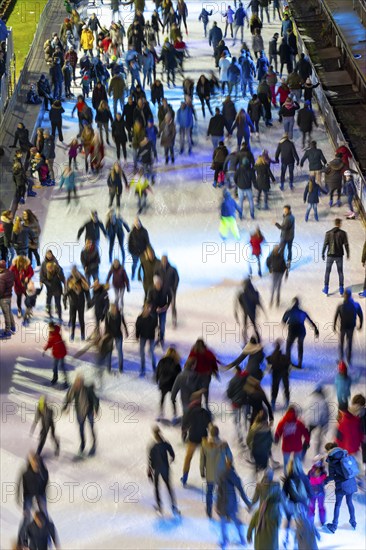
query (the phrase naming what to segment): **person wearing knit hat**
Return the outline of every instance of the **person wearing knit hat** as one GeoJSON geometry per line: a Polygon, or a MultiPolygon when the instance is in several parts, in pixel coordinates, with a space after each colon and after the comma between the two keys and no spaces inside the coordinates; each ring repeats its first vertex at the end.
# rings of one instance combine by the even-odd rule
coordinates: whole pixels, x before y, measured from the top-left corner
{"type": "Polygon", "coordinates": [[[293,130],[295,118],[295,112],[300,109],[300,105],[289,96],[285,99],[285,102],[280,109],[279,114],[283,120],[284,132],[288,134],[291,141],[293,138],[293,130]]]}

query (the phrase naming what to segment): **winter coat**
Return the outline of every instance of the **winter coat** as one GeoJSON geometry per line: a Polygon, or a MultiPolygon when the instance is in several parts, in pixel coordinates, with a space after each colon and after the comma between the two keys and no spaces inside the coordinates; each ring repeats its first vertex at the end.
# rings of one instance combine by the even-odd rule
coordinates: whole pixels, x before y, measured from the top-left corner
{"type": "Polygon", "coordinates": [[[198,352],[191,350],[187,360],[195,361],[195,372],[200,375],[212,375],[218,372],[217,360],[214,354],[210,350],[206,348],[203,352],[198,352]]]}
{"type": "Polygon", "coordinates": [[[143,273],[143,287],[147,296],[148,291],[153,288],[153,279],[154,275],[158,272],[161,266],[160,260],[155,257],[152,261],[145,257],[145,255],[140,255],[140,265],[138,273],[138,280],[142,281],[141,280],[141,270],[143,273]]]}
{"type": "Polygon", "coordinates": [[[345,479],[342,468],[341,461],[348,454],[346,450],[336,447],[329,452],[326,462],[328,463],[329,471],[327,482],[333,480],[335,483],[336,495],[339,493],[348,494],[352,494],[357,491],[357,485],[356,481],[354,477],[347,479],[345,479]]]}
{"type": "Polygon", "coordinates": [[[34,471],[31,467],[29,463],[27,468],[21,477],[21,481],[23,492],[23,498],[41,496],[45,496],[46,490],[48,483],[49,476],[48,471],[42,459],[43,458],[38,457],[39,465],[39,471],[34,471]]]}
{"type": "Polygon", "coordinates": [[[165,309],[165,310],[169,307],[171,300],[171,293],[163,288],[159,289],[159,290],[153,287],[148,290],[147,300],[151,305],[154,312],[158,309],[165,309]]]}
{"type": "Polygon", "coordinates": [[[305,188],[303,198],[305,204],[306,201],[310,204],[315,204],[319,203],[319,196],[322,191],[321,187],[314,181],[312,183],[312,191],[309,191],[309,184],[308,182],[305,188]]]}
{"type": "Polygon", "coordinates": [[[92,103],[93,109],[97,111],[100,105],[101,101],[108,101],[108,99],[105,87],[102,84],[99,88],[99,86],[95,86],[92,96],[92,103]]]}
{"type": "Polygon", "coordinates": [[[288,87],[289,85],[290,90],[296,90],[301,89],[301,86],[302,82],[301,78],[296,72],[292,72],[288,77],[287,81],[288,87]]]}
{"type": "Polygon", "coordinates": [[[111,78],[111,79],[109,83],[108,92],[109,96],[113,96],[114,99],[120,99],[124,97],[125,87],[126,89],[126,84],[124,79],[121,75],[117,74],[111,78]]]}
{"type": "Polygon", "coordinates": [[[112,266],[108,273],[107,282],[109,281],[112,276],[112,285],[114,289],[127,289],[128,293],[130,290],[130,283],[126,271],[122,265],[121,265],[116,269],[112,266]]]}
{"type": "Polygon", "coordinates": [[[213,48],[216,48],[220,41],[222,40],[223,36],[222,30],[217,26],[214,26],[210,29],[209,34],[209,45],[211,46],[212,44],[213,48]]]}
{"type": "Polygon", "coordinates": [[[24,255],[28,251],[29,245],[30,240],[34,238],[33,233],[30,228],[22,224],[20,232],[16,234],[13,230],[12,237],[12,242],[15,249],[18,255],[24,255]]]}
{"type": "Polygon", "coordinates": [[[172,389],[175,381],[177,377],[181,372],[181,368],[179,363],[176,363],[172,357],[163,357],[159,362],[157,366],[156,376],[156,380],[160,391],[165,392],[170,392],[172,389]]]}
{"type": "Polygon", "coordinates": [[[126,143],[127,139],[125,128],[125,124],[122,118],[120,120],[114,119],[111,126],[112,136],[115,141],[121,143],[126,143]]]}
{"type": "Polygon", "coordinates": [[[106,232],[103,223],[99,221],[95,222],[91,219],[79,228],[77,235],[77,239],[80,239],[81,234],[85,231],[85,240],[91,240],[94,242],[98,242],[100,238],[100,232],[101,230],[106,237],[106,232]]]}
{"type": "Polygon", "coordinates": [[[191,395],[196,391],[201,388],[201,385],[199,375],[193,370],[185,368],[176,378],[173,387],[171,391],[171,398],[173,403],[175,403],[176,397],[178,392],[180,392],[181,399],[183,408],[183,413],[187,411],[189,406],[190,400],[191,395]]]}
{"type": "Polygon", "coordinates": [[[123,182],[125,183],[126,187],[128,187],[128,183],[125,175],[123,171],[122,170],[121,174],[117,173],[114,174],[114,179],[112,179],[112,177],[111,172],[109,175],[107,180],[107,184],[109,189],[109,193],[112,194],[116,194],[120,196],[122,194],[123,188],[123,182]]]}
{"type": "Polygon", "coordinates": [[[249,374],[245,371],[239,372],[241,373],[236,373],[230,381],[226,392],[227,396],[231,401],[232,405],[234,409],[240,408],[247,403],[247,396],[244,391],[244,387],[247,375],[249,374]]]}
{"type": "Polygon", "coordinates": [[[175,457],[174,451],[171,445],[166,441],[156,442],[150,449],[149,454],[149,468],[153,469],[154,476],[161,475],[164,479],[168,478],[170,468],[169,464],[168,455],[170,456],[173,461],[175,457]]]}
{"type": "Polygon", "coordinates": [[[268,163],[261,163],[255,165],[256,179],[256,187],[258,190],[269,191],[270,189],[270,181],[275,182],[275,179],[268,163]]]}
{"type": "Polygon", "coordinates": [[[255,550],[279,550],[278,534],[281,521],[281,506],[283,499],[281,487],[279,482],[270,482],[266,479],[257,484],[253,498],[253,504],[259,500],[260,504],[259,508],[254,513],[249,524],[247,536],[251,541],[253,530],[255,530],[255,537],[254,546],[255,550]]]}
{"type": "Polygon", "coordinates": [[[211,421],[211,413],[207,410],[201,407],[200,403],[194,402],[189,405],[188,410],[184,413],[182,421],[182,433],[188,433],[188,441],[193,443],[200,444],[203,438],[207,436],[207,428],[211,421]]]}
{"type": "Polygon", "coordinates": [[[336,190],[340,190],[342,186],[343,173],[345,166],[340,158],[336,158],[329,162],[325,169],[325,183],[329,190],[330,191],[336,190]]]}
{"type": "Polygon", "coordinates": [[[318,126],[315,116],[314,111],[310,108],[306,106],[299,110],[297,118],[297,123],[301,132],[311,132],[313,128],[313,124],[315,124],[315,126],[318,126]]]}
{"type": "Polygon", "coordinates": [[[306,150],[302,158],[300,164],[302,168],[306,160],[308,160],[309,166],[309,171],[314,171],[322,169],[323,165],[326,165],[326,160],[322,151],[315,147],[311,147],[306,150]]]}
{"type": "Polygon", "coordinates": [[[94,391],[94,386],[88,386],[82,385],[77,391],[72,385],[69,389],[64,402],[63,410],[75,399],[75,407],[76,413],[78,418],[85,421],[88,414],[92,413],[97,414],[99,410],[99,400],[94,391]]]}
{"type": "Polygon", "coordinates": [[[271,454],[271,450],[272,446],[273,438],[270,427],[267,425],[258,424],[254,423],[250,428],[247,438],[247,444],[255,461],[256,465],[258,469],[266,469],[268,465],[268,461],[271,454]]]}
{"type": "Polygon", "coordinates": [[[319,426],[327,430],[329,423],[330,413],[328,404],[324,396],[321,392],[315,391],[310,395],[310,398],[304,411],[304,422],[308,429],[313,428],[319,426]]]}
{"type": "Polygon", "coordinates": [[[279,115],[283,117],[283,118],[294,117],[297,110],[301,109],[300,108],[299,104],[295,101],[294,101],[290,103],[284,103],[281,107],[279,111],[279,115]]]}
{"type": "Polygon", "coordinates": [[[276,93],[276,97],[279,96],[280,105],[284,104],[288,96],[289,96],[290,90],[287,84],[281,84],[278,88],[276,93]]]}
{"type": "Polygon", "coordinates": [[[255,172],[248,165],[244,164],[239,164],[238,170],[237,168],[234,178],[235,183],[239,189],[246,190],[251,190],[252,186],[256,187],[256,179],[255,172]]]}
{"type": "Polygon", "coordinates": [[[110,110],[108,108],[103,110],[99,109],[97,110],[95,118],[95,121],[104,124],[108,124],[109,120],[112,124],[113,118],[110,110]]]}
{"type": "Polygon", "coordinates": [[[260,386],[253,388],[250,383],[252,376],[248,376],[244,387],[244,391],[246,394],[246,398],[248,405],[250,405],[252,409],[251,420],[251,424],[253,423],[258,413],[262,411],[267,411],[270,421],[273,422],[273,413],[272,408],[264,391],[260,386]]]}
{"type": "Polygon", "coordinates": [[[276,151],[275,158],[276,162],[278,162],[280,155],[282,164],[290,165],[295,163],[295,161],[299,163],[299,159],[294,143],[287,138],[282,138],[279,143],[276,151]]]}
{"type": "Polygon", "coordinates": [[[61,176],[59,188],[61,189],[65,184],[65,189],[68,191],[72,191],[76,188],[75,181],[75,172],[71,171],[67,176],[64,172],[61,176]]]}
{"type": "Polygon", "coordinates": [[[14,135],[14,141],[13,145],[15,148],[19,140],[19,146],[22,151],[23,152],[27,152],[32,145],[30,142],[29,137],[29,131],[25,128],[17,128],[14,135]]]}
{"type": "Polygon", "coordinates": [[[52,352],[52,356],[56,359],[62,359],[66,356],[67,352],[66,347],[61,335],[61,328],[57,325],[55,325],[54,330],[50,331],[48,336],[48,340],[44,348],[44,352],[51,348],[52,352]]]}
{"type": "Polygon", "coordinates": [[[85,306],[85,300],[89,301],[90,297],[89,292],[89,287],[85,278],[79,273],[77,278],[72,275],[68,278],[65,286],[64,301],[64,305],[66,305],[67,299],[69,297],[70,305],[76,309],[82,308],[80,309],[84,310],[85,306]]]}
{"type": "Polygon", "coordinates": [[[218,515],[225,518],[232,518],[236,516],[238,512],[238,504],[236,491],[238,491],[242,499],[249,508],[250,504],[250,501],[245,493],[240,479],[233,467],[226,469],[220,477],[218,481],[217,498],[216,507],[218,515]]]}
{"type": "Polygon", "coordinates": [[[347,233],[338,227],[334,227],[334,228],[326,232],[322,251],[322,255],[324,258],[326,250],[328,256],[339,257],[343,257],[345,248],[347,256],[349,258],[349,247],[347,233]]]}
{"type": "Polygon", "coordinates": [[[225,145],[218,145],[214,151],[213,156],[212,169],[217,169],[223,167],[223,165],[228,154],[228,150],[225,145]]]}
{"type": "Polygon", "coordinates": [[[0,299],[4,299],[11,298],[12,296],[12,292],[14,285],[15,277],[14,272],[8,269],[5,269],[0,272],[0,299]]]}
{"type": "Polygon", "coordinates": [[[55,159],[55,143],[54,138],[51,134],[49,137],[45,137],[43,145],[42,154],[46,160],[51,159],[55,159]]]}
{"type": "Polygon", "coordinates": [[[19,271],[17,264],[17,259],[15,258],[12,263],[11,267],[9,269],[14,275],[14,290],[16,295],[25,294],[27,286],[27,284],[34,274],[34,272],[29,260],[27,258],[26,268],[19,271]],[[28,280],[26,283],[26,279],[28,280]]]}
{"type": "Polygon", "coordinates": [[[295,220],[294,216],[290,213],[288,214],[283,216],[283,223],[281,224],[277,223],[275,224],[277,228],[281,230],[281,240],[286,241],[290,241],[294,239],[295,224],[295,220]]]}
{"type": "Polygon", "coordinates": [[[226,125],[227,129],[232,127],[232,125],[234,122],[237,114],[235,106],[231,99],[227,101],[225,100],[222,107],[222,113],[226,122],[226,125]]]}
{"type": "Polygon", "coordinates": [[[261,369],[261,366],[264,359],[265,358],[262,345],[260,344],[253,344],[250,342],[248,342],[243,349],[242,354],[244,358],[248,358],[245,369],[248,374],[254,377],[260,381],[263,377],[263,373],[261,369]]]}
{"type": "Polygon", "coordinates": [[[289,499],[290,504],[290,509],[294,507],[292,505],[301,504],[307,506],[309,499],[313,497],[313,493],[311,485],[308,477],[302,470],[297,473],[293,472],[290,474],[287,473],[283,481],[283,488],[284,494],[289,499]]]}
{"type": "Polygon", "coordinates": [[[194,118],[193,111],[192,107],[186,105],[184,108],[180,107],[177,112],[177,118],[176,116],[177,124],[182,128],[188,129],[193,127],[194,122],[194,118]]]}
{"type": "Polygon", "coordinates": [[[102,321],[104,319],[109,307],[108,285],[102,285],[94,291],[93,296],[89,303],[88,307],[94,307],[94,311],[95,317],[98,321],[102,321]]]}
{"type": "Polygon", "coordinates": [[[176,293],[179,283],[179,275],[177,269],[174,267],[167,261],[165,268],[161,265],[157,272],[157,273],[161,278],[163,282],[163,287],[164,291],[174,294],[176,293]]]}
{"type": "Polygon", "coordinates": [[[266,261],[266,264],[271,274],[272,273],[285,273],[285,272],[287,268],[286,263],[284,259],[283,252],[280,252],[276,254],[272,251],[270,255],[268,257],[266,261]]]}
{"type": "Polygon", "coordinates": [[[230,128],[228,128],[225,118],[222,114],[215,114],[210,120],[208,127],[207,134],[207,136],[223,137],[224,135],[224,130],[225,128],[229,131],[230,128]]]}
{"type": "Polygon", "coordinates": [[[322,466],[319,468],[316,464],[309,470],[308,475],[309,481],[313,491],[314,495],[324,494],[325,490],[324,484],[327,477],[327,475],[324,467],[322,466]],[[317,471],[320,470],[320,472],[317,471]]]}
{"type": "Polygon", "coordinates": [[[128,249],[129,253],[133,256],[140,256],[146,249],[149,244],[150,244],[149,237],[147,230],[142,226],[138,229],[134,226],[131,231],[129,235],[128,244],[128,249]]]}
{"type": "Polygon", "coordinates": [[[339,447],[346,450],[350,454],[355,454],[359,450],[363,440],[363,435],[361,418],[356,414],[352,414],[356,412],[351,406],[350,410],[343,411],[339,411],[339,416],[335,441],[339,447]]]}
{"type": "Polygon", "coordinates": [[[238,138],[240,137],[249,136],[250,134],[250,130],[255,133],[255,128],[251,119],[248,113],[247,114],[246,112],[244,117],[240,119],[237,118],[231,128],[230,133],[232,134],[236,127],[237,129],[237,134],[238,138]]]}
{"type": "Polygon", "coordinates": [[[228,444],[224,441],[218,440],[211,440],[208,438],[204,437],[201,444],[200,459],[200,467],[201,477],[206,479],[206,483],[217,483],[221,477],[225,473],[226,465],[226,459],[233,460],[233,456],[228,444]]]}
{"type": "Polygon", "coordinates": [[[121,313],[117,310],[116,314],[112,315],[110,311],[107,312],[105,318],[105,333],[109,335],[113,338],[123,338],[121,327],[123,320],[121,313]]]}
{"type": "Polygon", "coordinates": [[[46,268],[45,273],[43,273],[41,269],[40,282],[46,286],[47,290],[47,294],[54,296],[61,296],[63,291],[63,284],[65,284],[65,280],[64,273],[62,269],[58,263],[54,263],[54,269],[53,273],[48,272],[46,268]]]}
{"type": "Polygon", "coordinates": [[[167,122],[166,124],[165,119],[161,124],[160,130],[161,142],[161,146],[165,148],[170,148],[174,146],[176,134],[176,128],[175,124],[173,120],[170,120],[168,124],[167,122]]]}
{"type": "Polygon", "coordinates": [[[257,98],[257,99],[249,101],[247,110],[248,114],[253,122],[259,122],[260,118],[261,117],[263,113],[263,109],[262,104],[259,98],[257,98]]]}
{"type": "Polygon", "coordinates": [[[100,263],[100,258],[98,250],[94,245],[89,249],[84,248],[81,253],[80,258],[81,263],[85,271],[85,273],[90,274],[96,273],[98,271],[100,263]]]}
{"type": "Polygon", "coordinates": [[[145,317],[141,315],[137,318],[136,325],[136,338],[139,339],[140,337],[149,340],[155,340],[155,333],[157,325],[157,316],[152,314],[145,317]]]}
{"type": "Polygon", "coordinates": [[[348,402],[348,400],[351,394],[351,388],[352,380],[349,375],[344,375],[337,373],[335,380],[335,384],[338,403],[344,403],[348,402]]]}
{"type": "Polygon", "coordinates": [[[81,35],[80,40],[80,44],[81,48],[85,50],[89,50],[93,49],[94,38],[93,31],[90,29],[83,29],[81,35]]]}
{"type": "Polygon", "coordinates": [[[62,124],[62,115],[65,111],[60,103],[60,106],[56,105],[53,104],[49,112],[49,119],[51,123],[58,124],[62,124]]]}
{"type": "Polygon", "coordinates": [[[275,442],[277,443],[282,436],[282,449],[283,453],[299,452],[302,451],[303,441],[308,445],[310,441],[310,435],[307,429],[301,420],[298,419],[295,411],[291,410],[286,412],[278,424],[275,434],[275,442]]]}

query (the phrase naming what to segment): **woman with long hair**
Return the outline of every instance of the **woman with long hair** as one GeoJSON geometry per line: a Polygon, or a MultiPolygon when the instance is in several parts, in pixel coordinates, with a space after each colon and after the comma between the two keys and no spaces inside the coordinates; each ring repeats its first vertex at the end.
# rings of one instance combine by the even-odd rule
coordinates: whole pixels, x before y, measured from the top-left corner
{"type": "Polygon", "coordinates": [[[87,174],[89,169],[88,159],[91,152],[91,149],[94,136],[94,131],[91,125],[87,124],[85,124],[81,134],[81,141],[84,149],[85,161],[85,170],[87,174]]]}
{"type": "Polygon", "coordinates": [[[127,189],[129,188],[127,179],[125,173],[122,168],[119,162],[114,162],[107,181],[109,192],[110,199],[109,202],[109,208],[111,208],[115,197],[116,197],[117,208],[120,209],[120,201],[123,189],[123,180],[127,189]]]}
{"type": "Polygon", "coordinates": [[[28,256],[29,250],[29,243],[31,239],[34,239],[33,231],[23,223],[20,217],[16,216],[15,221],[14,219],[12,238],[13,245],[17,255],[28,256]]]}
{"type": "Polygon", "coordinates": [[[23,255],[18,255],[13,261],[10,269],[14,274],[14,289],[16,296],[17,300],[18,318],[22,318],[22,296],[26,294],[27,286],[30,280],[34,274],[29,258],[23,255]]]}
{"type": "Polygon", "coordinates": [[[39,250],[39,238],[41,231],[41,229],[38,218],[36,216],[31,210],[27,209],[23,212],[23,221],[24,227],[27,227],[31,231],[32,235],[29,241],[28,256],[31,262],[34,254],[38,268],[41,264],[38,248],[39,250]]]}
{"type": "Polygon", "coordinates": [[[250,150],[250,130],[255,133],[255,128],[251,119],[248,113],[242,108],[238,113],[232,126],[230,132],[230,136],[236,128],[237,130],[237,139],[238,149],[240,149],[241,143],[244,137],[245,144],[246,144],[250,150]]]}

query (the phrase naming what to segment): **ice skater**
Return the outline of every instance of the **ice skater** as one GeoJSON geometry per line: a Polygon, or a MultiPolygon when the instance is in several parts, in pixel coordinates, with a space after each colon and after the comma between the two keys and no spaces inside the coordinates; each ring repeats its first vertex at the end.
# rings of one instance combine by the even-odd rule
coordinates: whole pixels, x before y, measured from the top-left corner
{"type": "MultiPolygon", "coordinates": [[[[288,333],[286,343],[286,354],[291,361],[291,350],[296,338],[298,342],[298,364],[296,368],[302,369],[303,357],[303,343],[306,335],[305,322],[307,319],[314,329],[315,337],[319,337],[319,331],[316,325],[305,311],[300,309],[300,302],[298,297],[295,297],[292,303],[292,307],[285,312],[282,319],[282,323],[288,326],[288,333]]],[[[294,363],[292,363],[293,367],[294,363]]]]}
{"type": "Polygon", "coordinates": [[[51,436],[55,444],[55,456],[59,456],[60,448],[60,442],[59,438],[55,435],[54,415],[53,410],[48,404],[47,397],[43,395],[39,398],[36,411],[34,420],[31,427],[30,434],[33,435],[35,429],[39,421],[41,421],[41,429],[39,437],[39,443],[37,449],[37,454],[40,456],[47,438],[49,432],[51,429],[51,436]]]}
{"type": "Polygon", "coordinates": [[[237,210],[241,219],[242,215],[242,211],[232,197],[228,189],[224,189],[223,198],[221,205],[221,214],[219,231],[222,238],[225,241],[230,233],[231,233],[236,240],[240,241],[240,234],[235,217],[237,210]]]}

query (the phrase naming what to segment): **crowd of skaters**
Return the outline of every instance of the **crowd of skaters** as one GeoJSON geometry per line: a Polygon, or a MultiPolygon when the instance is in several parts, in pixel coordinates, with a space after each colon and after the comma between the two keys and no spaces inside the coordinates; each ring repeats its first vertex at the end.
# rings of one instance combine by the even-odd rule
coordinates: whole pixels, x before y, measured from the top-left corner
{"type": "MultiPolygon", "coordinates": [[[[262,193],[264,210],[269,208],[271,183],[276,183],[270,165],[281,161],[280,188],[283,192],[288,169],[290,190],[294,190],[294,166],[307,163],[309,175],[303,198],[308,204],[306,222],[312,209],[317,222],[319,193],[330,194],[329,208],[341,206],[342,194],[346,195],[352,219],[356,194],[347,146],[341,143],[328,163],[311,134],[317,123],[312,106],[313,79],[310,62],[299,52],[287,7],[273,1],[273,21],[278,15],[280,28],[270,41],[267,58],[261,34],[265,12],[269,24],[269,1],[252,1],[245,9],[242,3],[226,9],[224,31],[214,20],[208,33],[210,13],[204,9],[199,16],[213,51],[213,71],[194,80],[184,71],[184,60],[189,54],[183,35],[189,36],[188,8],[183,0],[174,6],[170,0],[157,3],[150,21],[137,9],[131,26],[125,30],[112,1],[114,19],[109,29],[103,28],[95,14],[83,20],[74,4],[67,4],[68,15],[59,33],[44,44],[45,58],[50,67],[49,78],[43,74],[36,89],[44,101],[51,128],[38,129],[34,143],[30,143],[28,130],[20,122],[15,133],[13,173],[15,192],[11,207],[1,215],[0,303],[6,325],[1,337],[10,339],[16,328],[10,302],[15,292],[18,317],[30,324],[38,295],[45,287],[49,332],[45,350],[51,349],[54,363],[52,385],[57,385],[59,369],[64,373],[65,409],[74,401],[81,437],[79,456],[85,455],[85,422],[91,424],[93,441],[89,456],[97,452],[94,416],[100,407],[97,392],[78,374],[71,386],[65,362],[68,347],[62,332],[62,305],[69,308],[69,339],[73,342],[78,317],[81,341],[87,342],[76,356],[94,348],[99,372],[112,371],[112,351],[116,346],[119,372],[124,372],[123,342],[129,331],[124,319],[124,294],[132,289],[125,267],[125,231],[132,262],[131,280],[138,276],[144,287],[144,304],[134,327],[140,353],[140,376],[146,375],[145,349],[148,344],[151,365],[161,396],[158,421],[164,417],[164,398],[171,391],[174,424],[180,424],[187,447],[181,481],[186,488],[192,455],[199,447],[201,476],[207,480],[206,514],[213,516],[213,493],[217,490],[217,511],[221,520],[222,546],[228,544],[226,520],[233,519],[243,544],[245,535],[238,516],[237,491],[250,511],[258,501],[247,535],[257,548],[278,548],[278,530],[282,516],[287,517],[287,541],[291,519],[295,520],[297,541],[314,549],[319,535],[314,526],[315,505],[318,501],[320,522],[325,525],[324,486],[329,480],[336,482],[336,500],[333,521],[327,524],[328,532],[336,531],[342,498],[346,497],[352,528],[356,528],[352,496],[360,483],[356,462],[351,460],[348,473],[345,462],[362,448],[365,462],[365,398],[358,393],[351,398],[352,340],[356,324],[362,329],[362,310],[343,283],[343,255],[349,256],[348,240],[339,217],[325,236],[323,250],[326,268],[323,292],[328,295],[331,267],[336,263],[342,300],[334,315],[334,329],[339,331],[339,359],[336,383],[339,411],[337,438],[324,446],[329,414],[325,389],[318,385],[310,397],[322,406],[323,416],[316,419],[301,418],[300,410],[290,403],[290,369],[303,367],[305,321],[318,333],[317,325],[303,309],[297,296],[281,320],[289,328],[285,351],[280,340],[266,358],[256,322],[256,308],[265,306],[250,277],[245,280],[237,302],[242,314],[244,347],[240,356],[224,367],[201,339],[195,343],[183,367],[177,350],[171,346],[165,351],[166,312],[171,308],[173,327],[178,328],[176,302],[179,275],[166,256],[157,259],[147,231],[137,216],[131,228],[120,212],[123,187],[136,189],[138,215],[147,210],[147,196],[155,182],[160,143],[166,164],[175,162],[176,155],[191,154],[198,116],[194,106],[195,93],[201,103],[203,119],[210,112],[207,133],[213,147],[214,187],[223,188],[220,222],[220,236],[241,238],[235,221],[236,211],[242,219],[247,198],[251,219],[260,216],[262,193]],[[60,188],[65,187],[68,201],[77,200],[82,171],[76,159],[84,154],[86,175],[90,169],[106,181],[110,202],[105,225],[94,211],[78,232],[78,240],[85,232],[85,244],[80,257],[81,269],[75,265],[67,279],[51,249],[42,261],[39,255],[40,224],[30,208],[19,214],[18,207],[36,197],[35,187],[55,185],[56,133],[63,144],[63,99],[71,99],[78,79],[81,92],[72,111],[78,115],[79,133],[67,146],[68,163],[59,180],[60,188]],[[226,394],[232,404],[238,439],[259,476],[252,502],[245,493],[229,445],[221,440],[209,408],[209,389],[212,375],[220,379],[220,369],[236,369],[226,394]],[[266,141],[266,128],[278,123],[285,129],[272,160],[266,148],[255,160],[250,140],[266,141]],[[180,78],[184,94],[177,112],[164,96],[164,77],[170,87],[180,78]],[[284,387],[286,412],[272,435],[273,415],[281,381],[284,387]],[[282,439],[284,483],[274,481],[273,472],[278,466],[270,449],[282,439]],[[103,284],[99,275],[101,237],[108,241],[110,269],[103,284]],[[301,465],[311,440],[316,437],[317,455],[307,477],[301,465]],[[272,374],[272,389],[270,401],[261,385],[265,359],[272,374]],[[115,144],[115,161],[107,175],[104,168],[105,147],[111,147],[109,131],[115,144]],[[94,308],[95,330],[86,340],[84,308],[94,308]],[[304,150],[300,156],[293,141],[296,115],[304,150]],[[240,55],[232,56],[226,40],[229,30],[233,49],[240,31],[240,55]],[[237,109],[235,100],[246,95],[250,93],[247,109],[237,109]],[[251,49],[244,40],[245,21],[252,36],[251,49]],[[297,340],[299,361],[295,362],[290,351],[297,340]],[[176,397],[180,391],[182,418],[177,414],[176,397]],[[122,262],[112,256],[117,239],[122,262]],[[40,289],[33,283],[34,270],[39,271],[40,289]],[[165,355],[157,362],[156,346],[161,347],[165,355]],[[159,55],[160,31],[166,35],[159,55]],[[127,169],[127,158],[132,159],[133,175],[127,169]],[[229,147],[235,132],[237,147],[229,147]],[[108,295],[110,280],[115,300],[108,295]],[[255,333],[248,338],[248,323],[255,333]],[[108,98],[113,97],[113,109],[108,106],[108,98]],[[278,122],[274,120],[274,109],[278,109],[278,122]],[[213,111],[212,103],[223,103],[213,111]],[[156,78],[160,62],[161,78],[156,78]],[[179,133],[179,148],[174,146],[179,133]]],[[[40,456],[50,429],[59,456],[60,444],[46,397],[39,398],[35,422],[42,425],[37,453],[31,453],[23,478],[24,516],[19,533],[19,546],[35,542],[37,536],[58,544],[55,528],[47,513],[46,488],[49,473],[40,456]],[[39,509],[31,523],[30,510],[35,496],[39,509]]],[[[282,221],[276,223],[281,238],[266,261],[272,280],[271,306],[280,305],[281,281],[289,275],[296,221],[290,205],[285,205],[282,221]]],[[[180,515],[169,474],[169,456],[174,461],[175,453],[158,426],[154,428],[147,475],[155,482],[157,512],[162,511],[159,483],[160,475],[170,491],[173,514],[180,515]]],[[[259,226],[249,241],[261,277],[261,245],[265,239],[259,226]]],[[[361,262],[365,266],[365,246],[361,262]]]]}

